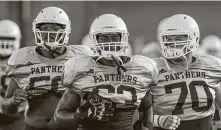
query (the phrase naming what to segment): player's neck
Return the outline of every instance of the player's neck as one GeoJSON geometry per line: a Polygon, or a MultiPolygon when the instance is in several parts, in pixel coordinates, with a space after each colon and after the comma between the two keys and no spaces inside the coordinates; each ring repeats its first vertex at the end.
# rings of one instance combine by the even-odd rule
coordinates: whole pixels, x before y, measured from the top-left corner
{"type": "Polygon", "coordinates": [[[59,56],[60,56],[66,52],[67,48],[67,47],[58,48],[54,50],[52,51],[54,52],[52,52],[41,47],[37,47],[36,50],[36,52],[43,56],[48,58],[53,59],[59,56]]]}
{"type": "MultiPolygon", "coordinates": [[[[116,62],[112,61],[114,60],[110,60],[103,58],[101,58],[101,59],[97,61],[99,63],[103,65],[114,67],[117,66],[116,62]]],[[[129,57],[123,56],[121,57],[120,57],[122,61],[122,62],[118,59],[116,57],[116,60],[119,66],[120,65],[130,62],[129,61],[132,59],[129,57]]],[[[96,61],[96,58],[95,59],[96,61]]]]}
{"type": "Polygon", "coordinates": [[[187,54],[184,59],[184,57],[182,57],[170,60],[169,61],[174,64],[178,65],[182,65],[180,66],[184,65],[189,64],[195,61],[195,58],[192,53],[191,54],[187,54]]]}

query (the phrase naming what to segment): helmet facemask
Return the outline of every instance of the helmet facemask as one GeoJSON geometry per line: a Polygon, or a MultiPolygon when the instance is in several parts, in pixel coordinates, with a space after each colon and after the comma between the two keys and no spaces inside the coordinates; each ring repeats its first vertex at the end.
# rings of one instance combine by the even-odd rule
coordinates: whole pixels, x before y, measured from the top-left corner
{"type": "Polygon", "coordinates": [[[0,39],[0,56],[7,57],[5,56],[10,56],[12,54],[14,50],[19,49],[20,45],[20,39],[15,37],[10,36],[12,37],[6,36],[8,37],[4,36],[1,36],[0,39]]]}
{"type": "Polygon", "coordinates": [[[60,24],[52,23],[39,23],[41,24],[36,24],[36,27],[34,32],[35,36],[35,40],[37,44],[37,45],[41,46],[46,49],[52,51],[56,49],[57,48],[61,47],[66,46],[67,43],[69,38],[70,28],[69,24],[64,25],[60,24]],[[59,29],[50,30],[44,29],[45,28],[41,26],[45,26],[50,24],[55,26],[59,29]],[[45,24],[47,25],[44,25],[45,24]]]}
{"type": "Polygon", "coordinates": [[[126,50],[128,46],[128,35],[127,33],[119,32],[109,32],[103,33],[104,32],[100,33],[95,33],[91,35],[91,38],[94,44],[91,45],[91,47],[94,52],[94,56],[105,57],[103,58],[109,59],[113,59],[111,58],[112,56],[116,57],[123,56],[127,56],[127,54],[126,50]]]}
{"type": "Polygon", "coordinates": [[[198,46],[198,42],[199,38],[190,33],[182,33],[184,34],[178,33],[180,34],[161,34],[160,40],[162,52],[163,56],[168,59],[172,59],[182,57],[192,52],[196,51],[196,50],[198,46]]]}

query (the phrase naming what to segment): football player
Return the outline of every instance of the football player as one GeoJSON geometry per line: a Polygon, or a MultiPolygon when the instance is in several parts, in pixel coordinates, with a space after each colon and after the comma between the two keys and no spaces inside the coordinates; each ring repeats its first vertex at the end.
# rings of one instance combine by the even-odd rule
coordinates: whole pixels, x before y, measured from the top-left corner
{"type": "Polygon", "coordinates": [[[11,115],[15,114],[18,110],[18,106],[23,102],[28,102],[28,106],[25,112],[25,124],[26,122],[25,130],[62,130],[67,129],[65,125],[59,124],[53,120],[53,116],[57,105],[62,95],[65,90],[61,83],[61,79],[63,68],[64,63],[69,59],[74,56],[79,56],[84,55],[88,52],[84,46],[67,46],[70,32],[71,32],[71,23],[68,16],[62,9],[55,7],[47,7],[42,10],[35,19],[33,23],[33,30],[35,38],[35,42],[38,46],[25,47],[18,50],[14,52],[8,61],[7,74],[12,77],[12,79],[6,92],[4,100],[2,107],[4,113],[11,115]]]}
{"type": "MultiPolygon", "coordinates": [[[[200,46],[198,50],[198,54],[203,55],[211,55],[215,56],[219,58],[221,58],[221,40],[218,36],[214,35],[209,35],[205,37],[202,41],[200,46]]],[[[221,129],[221,123],[219,113],[217,108],[213,117],[213,128],[221,129]]]]}
{"type": "Polygon", "coordinates": [[[208,35],[210,36],[206,36],[202,41],[200,46],[198,50],[198,54],[203,55],[211,55],[215,56],[219,58],[221,58],[221,40],[218,36],[214,35],[208,35]]]}
{"type": "Polygon", "coordinates": [[[172,16],[165,21],[162,33],[160,35],[160,43],[163,57],[155,59],[159,71],[158,84],[150,89],[153,96],[153,110],[156,115],[154,115],[154,122],[155,126],[159,126],[154,128],[156,130],[174,129],[179,130],[209,130],[211,127],[211,117],[214,113],[215,109],[215,100],[220,108],[221,104],[221,92],[220,88],[221,74],[221,60],[213,56],[208,55],[200,56],[195,53],[197,49],[200,35],[200,31],[197,22],[191,17],[187,15],[183,14],[179,14],[172,16]],[[174,114],[173,118],[170,117],[174,114]]]}
{"type": "Polygon", "coordinates": [[[135,112],[142,100],[145,100],[144,106],[148,109],[149,107],[149,122],[140,127],[143,129],[147,129],[152,118],[150,99],[149,101],[150,94],[147,93],[152,85],[156,84],[157,81],[156,76],[158,72],[154,61],[148,58],[141,56],[128,56],[127,50],[128,44],[128,36],[129,34],[125,23],[120,17],[112,14],[105,14],[96,18],[93,22],[90,29],[89,35],[93,43],[91,47],[94,51],[93,55],[82,58],[75,57],[69,60],[65,63],[65,67],[63,81],[64,86],[68,87],[61,99],[56,110],[55,117],[56,121],[61,122],[74,122],[74,120],[81,123],[84,129],[89,130],[133,130],[133,117],[135,112]],[[79,113],[73,116],[76,111],[79,113]]]}
{"type": "MultiPolygon", "coordinates": [[[[18,50],[20,46],[21,34],[19,26],[13,21],[11,20],[4,20],[0,21],[0,106],[2,103],[2,101],[5,95],[5,92],[8,86],[10,79],[6,74],[7,62],[9,58],[13,52],[14,51],[18,50]]],[[[19,117],[21,120],[22,116],[22,112],[23,112],[25,107],[23,106],[24,107],[20,107],[19,112],[20,113],[15,116],[14,117],[3,114],[1,107],[0,108],[0,129],[2,129],[7,130],[12,129],[12,125],[19,117]]]]}

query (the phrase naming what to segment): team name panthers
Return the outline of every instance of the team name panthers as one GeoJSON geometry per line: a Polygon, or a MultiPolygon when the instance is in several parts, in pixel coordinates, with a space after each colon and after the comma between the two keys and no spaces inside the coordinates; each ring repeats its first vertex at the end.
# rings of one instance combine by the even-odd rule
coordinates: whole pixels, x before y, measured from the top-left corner
{"type": "Polygon", "coordinates": [[[137,82],[137,77],[134,77],[130,75],[127,75],[123,76],[125,75],[113,74],[103,74],[105,75],[100,75],[94,76],[94,81],[95,83],[109,81],[119,81],[126,82],[134,84],[138,83],[137,82]]]}
{"type": "Polygon", "coordinates": [[[165,75],[165,77],[166,81],[170,81],[179,79],[190,78],[205,78],[205,72],[195,71],[185,71],[184,73],[182,72],[172,74],[168,75],[165,75]]]}
{"type": "Polygon", "coordinates": [[[55,72],[62,73],[63,67],[64,66],[43,66],[39,67],[35,67],[31,68],[31,74],[34,74],[47,73],[55,72]]]}

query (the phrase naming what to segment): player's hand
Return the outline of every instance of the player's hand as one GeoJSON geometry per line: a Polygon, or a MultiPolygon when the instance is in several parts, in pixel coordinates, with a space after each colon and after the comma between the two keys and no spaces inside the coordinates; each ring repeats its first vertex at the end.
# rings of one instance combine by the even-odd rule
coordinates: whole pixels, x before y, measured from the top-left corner
{"type": "Polygon", "coordinates": [[[106,103],[96,104],[94,108],[91,108],[92,111],[96,111],[97,114],[96,115],[93,113],[90,115],[93,117],[95,116],[98,120],[103,121],[108,121],[109,119],[109,117],[113,116],[114,107],[113,109],[111,106],[111,102],[110,105],[107,101],[106,103]]]}
{"type": "Polygon", "coordinates": [[[88,102],[86,102],[83,106],[78,109],[78,119],[79,117],[82,121],[82,119],[97,120],[104,121],[108,121],[110,116],[113,116],[113,112],[114,110],[109,104],[105,103],[92,104],[88,102]]]}
{"type": "Polygon", "coordinates": [[[18,90],[17,88],[13,94],[12,98],[11,99],[11,103],[17,105],[18,105],[23,102],[26,101],[27,96],[28,96],[26,91],[22,89],[19,88],[18,90]]]}
{"type": "Polygon", "coordinates": [[[161,118],[159,120],[159,124],[162,128],[166,129],[175,130],[180,124],[180,118],[176,116],[172,115],[168,115],[166,116],[162,116],[158,117],[161,118]]]}
{"type": "Polygon", "coordinates": [[[82,105],[78,108],[78,112],[76,113],[77,117],[75,117],[81,120],[86,119],[91,120],[108,121],[111,116],[113,116],[114,107],[113,109],[112,105],[112,101],[105,99],[98,95],[91,93],[85,93],[85,96],[84,94],[83,99],[84,99],[82,105]]]}

